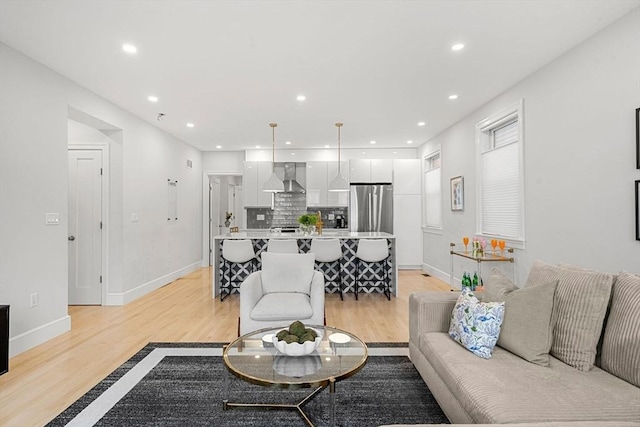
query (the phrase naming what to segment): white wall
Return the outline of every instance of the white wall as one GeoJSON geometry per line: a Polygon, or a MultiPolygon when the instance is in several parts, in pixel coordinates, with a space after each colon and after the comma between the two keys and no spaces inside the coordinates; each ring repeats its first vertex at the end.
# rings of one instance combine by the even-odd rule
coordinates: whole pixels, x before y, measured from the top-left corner
{"type": "Polygon", "coordinates": [[[68,119],[72,109],[111,125],[110,129],[122,129],[115,138],[110,138],[111,206],[108,222],[110,241],[110,268],[117,267],[109,279],[108,298],[111,303],[125,303],[173,280],[200,265],[202,237],[202,157],[199,151],[92,93],[5,45],[0,43],[0,224],[0,303],[11,305],[11,355],[17,354],[70,329],[70,320],[67,314],[67,253],[68,167],[67,163],[68,119]],[[167,178],[179,180],[178,203],[179,221],[167,223],[167,178]],[[44,226],[46,212],[59,212],[62,220],[59,226],[44,226]],[[38,292],[40,305],[29,308],[29,295],[38,292]],[[185,167],[186,158],[193,160],[193,170],[185,167]],[[130,222],[134,212],[139,214],[140,222],[130,222]]]}
{"type": "MultiPolygon", "coordinates": [[[[551,263],[565,262],[603,271],[640,271],[640,242],[634,240],[634,201],[633,182],[640,178],[640,172],[635,165],[635,110],[640,104],[640,9],[637,9],[543,68],[422,146],[420,155],[428,153],[439,143],[442,147],[443,206],[443,235],[424,233],[424,264],[426,270],[441,276],[448,274],[450,261],[448,251],[450,242],[461,243],[462,236],[475,234],[476,228],[475,123],[523,98],[524,103],[525,172],[526,188],[525,227],[526,249],[517,252],[517,282],[522,285],[534,260],[539,259],[551,263]],[[463,174],[465,181],[465,212],[449,211],[449,178],[463,174]]],[[[461,275],[462,263],[457,260],[456,276],[461,275]]],[[[475,268],[466,263],[466,270],[475,268]]]]}
{"type": "Polygon", "coordinates": [[[237,174],[242,175],[243,171],[243,162],[245,159],[244,151],[206,151],[202,153],[202,169],[207,173],[216,174],[214,173],[223,174],[237,174]]]}

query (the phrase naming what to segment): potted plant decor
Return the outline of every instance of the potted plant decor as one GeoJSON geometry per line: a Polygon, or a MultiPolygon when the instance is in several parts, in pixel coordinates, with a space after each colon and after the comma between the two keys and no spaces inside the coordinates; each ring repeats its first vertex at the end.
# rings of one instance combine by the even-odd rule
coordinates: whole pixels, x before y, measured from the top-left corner
{"type": "Polygon", "coordinates": [[[297,218],[300,225],[300,231],[305,235],[309,235],[315,231],[317,218],[317,214],[304,214],[297,218]]]}

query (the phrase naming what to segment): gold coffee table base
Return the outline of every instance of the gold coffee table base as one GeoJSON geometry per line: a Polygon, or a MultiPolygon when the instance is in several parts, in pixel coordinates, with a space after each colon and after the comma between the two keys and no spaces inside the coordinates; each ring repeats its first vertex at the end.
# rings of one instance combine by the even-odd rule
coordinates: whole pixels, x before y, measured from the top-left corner
{"type": "MultiPolygon", "coordinates": [[[[260,403],[238,403],[230,402],[227,400],[223,400],[223,410],[227,410],[234,407],[255,407],[273,409],[284,409],[297,410],[299,414],[310,427],[314,427],[313,423],[303,410],[302,407],[311,400],[319,393],[328,386],[322,386],[317,388],[311,393],[299,402],[295,404],[260,403]]],[[[329,385],[330,393],[330,425],[335,425],[335,382],[332,378],[329,385]]]]}

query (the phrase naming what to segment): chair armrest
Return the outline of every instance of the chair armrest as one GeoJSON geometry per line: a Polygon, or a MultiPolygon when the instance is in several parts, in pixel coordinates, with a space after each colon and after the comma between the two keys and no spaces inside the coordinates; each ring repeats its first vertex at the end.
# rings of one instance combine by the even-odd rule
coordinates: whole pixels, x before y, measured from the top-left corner
{"type": "Polygon", "coordinates": [[[409,295],[409,331],[410,341],[417,344],[420,334],[427,332],[448,332],[451,315],[457,299],[460,293],[458,292],[415,292],[409,295]]]}
{"type": "Polygon", "coordinates": [[[240,285],[240,319],[249,319],[251,311],[262,297],[263,293],[261,278],[261,271],[257,271],[250,274],[240,285]]]}
{"type": "Polygon", "coordinates": [[[318,313],[323,313],[320,318],[324,320],[325,300],[325,287],[324,276],[322,272],[314,271],[312,278],[310,294],[310,302],[314,313],[313,317],[318,319],[318,313]]]}

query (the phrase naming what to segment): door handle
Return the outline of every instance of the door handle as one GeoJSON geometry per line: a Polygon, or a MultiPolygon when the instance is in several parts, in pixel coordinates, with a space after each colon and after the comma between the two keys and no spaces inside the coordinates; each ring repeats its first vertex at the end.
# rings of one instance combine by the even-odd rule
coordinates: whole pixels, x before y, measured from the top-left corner
{"type": "Polygon", "coordinates": [[[68,236],[68,240],[70,241],[74,241],[75,240],[75,236],[71,235],[72,236],[68,236]]]}

